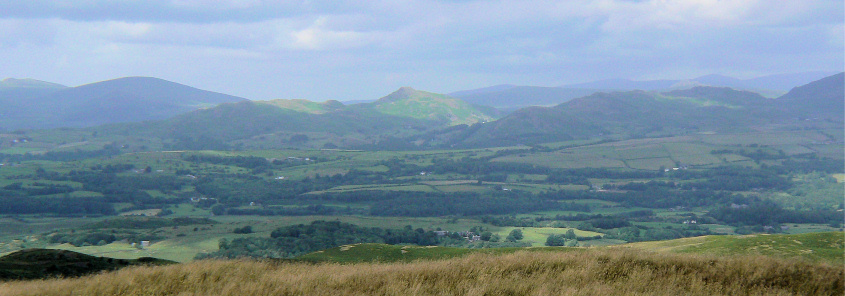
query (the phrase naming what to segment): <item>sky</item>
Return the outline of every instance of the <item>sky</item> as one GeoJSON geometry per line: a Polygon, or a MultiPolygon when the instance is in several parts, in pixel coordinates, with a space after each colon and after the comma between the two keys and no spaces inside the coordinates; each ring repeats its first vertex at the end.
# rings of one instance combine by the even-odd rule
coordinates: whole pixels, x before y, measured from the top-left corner
{"type": "Polygon", "coordinates": [[[461,0],[384,1],[138,0],[0,0],[0,78],[31,78],[73,86],[128,76],[152,76],[208,90],[254,99],[369,100],[380,98],[403,86],[440,93],[504,84],[555,86],[611,78],[646,79],[689,79],[708,74],[721,74],[744,79],[767,75],[813,71],[842,71],[845,66],[845,5],[842,0],[761,0],[733,1],[707,0],[483,1],[461,0]]]}

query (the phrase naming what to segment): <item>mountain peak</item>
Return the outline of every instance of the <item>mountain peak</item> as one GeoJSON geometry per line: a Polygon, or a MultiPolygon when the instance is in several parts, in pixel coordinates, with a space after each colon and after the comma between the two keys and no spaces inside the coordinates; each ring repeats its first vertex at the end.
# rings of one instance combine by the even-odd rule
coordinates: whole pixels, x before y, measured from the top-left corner
{"type": "Polygon", "coordinates": [[[49,88],[58,89],[65,88],[68,86],[44,81],[28,78],[19,79],[15,78],[7,78],[0,81],[0,88],[49,88]]]}
{"type": "Polygon", "coordinates": [[[422,119],[448,122],[450,125],[463,124],[470,124],[484,121],[488,121],[493,118],[463,101],[446,95],[416,90],[410,87],[403,87],[371,104],[378,111],[385,114],[422,119]]]}
{"type": "MultiPolygon", "coordinates": [[[[378,101],[383,102],[391,102],[410,98],[415,97],[426,94],[426,92],[416,90],[411,87],[406,86],[402,87],[388,95],[378,100],[378,101]]],[[[430,94],[433,95],[435,94],[430,94]]]]}

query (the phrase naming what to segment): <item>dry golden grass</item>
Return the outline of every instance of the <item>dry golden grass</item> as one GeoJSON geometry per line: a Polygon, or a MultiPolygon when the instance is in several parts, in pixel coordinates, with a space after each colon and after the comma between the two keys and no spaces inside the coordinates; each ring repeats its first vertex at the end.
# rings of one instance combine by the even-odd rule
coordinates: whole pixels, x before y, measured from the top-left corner
{"type": "Polygon", "coordinates": [[[636,250],[606,249],[577,252],[521,252],[505,255],[477,254],[449,260],[406,263],[328,264],[282,263],[249,260],[203,261],[160,267],[139,267],[74,279],[0,283],[0,295],[305,295],[673,295],[843,295],[844,267],[762,257],[733,257],[723,258],[710,256],[650,253],[636,250]]]}

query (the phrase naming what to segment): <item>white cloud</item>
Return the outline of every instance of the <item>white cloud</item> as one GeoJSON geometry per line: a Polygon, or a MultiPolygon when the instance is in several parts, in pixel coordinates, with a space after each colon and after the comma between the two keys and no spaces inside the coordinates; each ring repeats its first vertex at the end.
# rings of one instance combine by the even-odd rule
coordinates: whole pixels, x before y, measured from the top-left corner
{"type": "Polygon", "coordinates": [[[456,88],[465,77],[475,83],[513,83],[547,85],[612,77],[631,78],[705,74],[709,71],[766,74],[795,71],[843,68],[843,4],[842,0],[772,1],[691,0],[455,1],[296,1],[220,0],[211,5],[201,0],[101,1],[59,1],[33,0],[0,2],[0,55],[5,59],[3,70],[67,84],[132,75],[156,76],[202,87],[205,80],[236,89],[230,92],[254,98],[285,97],[286,93],[304,98],[340,98],[332,93],[364,99],[376,97],[393,84],[456,88]],[[362,88],[356,91],[319,87],[327,83],[362,88]],[[373,87],[388,78],[391,85],[373,87]]]}

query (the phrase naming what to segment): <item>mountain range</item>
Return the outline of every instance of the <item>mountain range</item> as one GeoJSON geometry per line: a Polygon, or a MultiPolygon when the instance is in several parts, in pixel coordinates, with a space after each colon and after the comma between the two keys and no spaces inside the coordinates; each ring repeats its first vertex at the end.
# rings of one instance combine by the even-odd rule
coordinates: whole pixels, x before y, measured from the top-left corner
{"type": "Polygon", "coordinates": [[[5,79],[0,89],[0,129],[72,127],[86,127],[110,123],[133,122],[148,120],[161,120],[204,107],[212,107],[220,103],[242,101],[246,99],[224,94],[207,91],[160,79],[148,77],[128,77],[73,87],[65,87],[60,85],[32,80],[5,79]]]}
{"type": "Polygon", "coordinates": [[[773,99],[768,99],[754,92],[722,87],[699,86],[690,89],[659,92],[638,90],[632,91],[601,92],[568,101],[552,107],[530,107],[520,109],[496,121],[486,124],[469,127],[461,131],[451,130],[436,137],[427,137],[452,146],[469,147],[543,143],[553,141],[593,138],[615,135],[626,137],[649,137],[675,135],[693,132],[732,131],[770,124],[797,123],[797,119],[807,118],[831,123],[842,127],[845,96],[845,74],[840,73],[794,88],[783,96],[773,99]]]}
{"type": "Polygon", "coordinates": [[[777,97],[794,87],[808,83],[836,73],[816,71],[811,72],[771,75],[748,79],[739,79],[721,75],[713,74],[685,80],[675,79],[637,81],[626,79],[608,79],[576,84],[571,84],[554,87],[520,86],[509,84],[505,84],[482,88],[453,92],[448,95],[476,104],[492,106],[507,111],[513,111],[519,108],[531,106],[553,106],[575,98],[586,96],[601,91],[628,91],[633,90],[656,91],[668,91],[682,89],[687,89],[698,86],[730,87],[739,90],[750,90],[771,98],[777,97]]]}
{"type": "Polygon", "coordinates": [[[316,102],[298,100],[245,101],[221,104],[213,108],[201,109],[164,120],[102,127],[101,134],[140,135],[161,138],[173,143],[172,149],[224,149],[236,144],[254,148],[293,147],[321,148],[344,147],[360,147],[383,141],[388,137],[404,137],[423,132],[451,126],[473,124],[495,119],[495,109],[473,106],[460,100],[443,95],[420,91],[404,87],[372,103],[345,105],[337,101],[316,102]]]}
{"type": "Polygon", "coordinates": [[[530,87],[504,85],[456,94],[464,99],[404,87],[375,101],[346,105],[337,101],[315,102],[304,100],[251,101],[241,98],[202,90],[155,78],[130,77],[75,87],[69,87],[33,80],[4,80],[0,85],[0,91],[13,91],[19,95],[3,97],[0,124],[7,128],[91,127],[101,135],[116,135],[157,138],[174,149],[274,148],[285,147],[314,148],[396,148],[483,147],[605,137],[654,137],[698,132],[739,130],[774,124],[795,124],[799,119],[841,124],[843,120],[845,74],[840,73],[794,88],[779,98],[767,98],[755,92],[724,87],[698,86],[692,88],[658,91],[604,91],[530,87]],[[512,99],[502,94],[518,95],[531,92],[535,100],[552,106],[536,106],[517,109],[504,116],[494,108],[472,104],[483,94],[490,101],[506,104],[512,99]]]}

